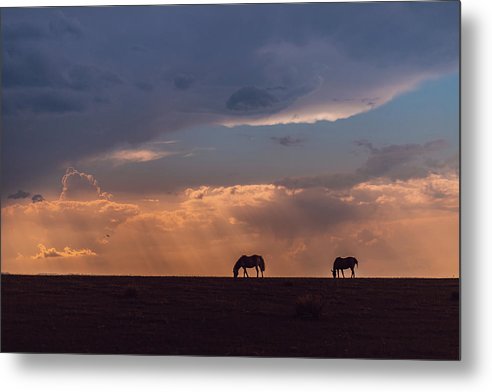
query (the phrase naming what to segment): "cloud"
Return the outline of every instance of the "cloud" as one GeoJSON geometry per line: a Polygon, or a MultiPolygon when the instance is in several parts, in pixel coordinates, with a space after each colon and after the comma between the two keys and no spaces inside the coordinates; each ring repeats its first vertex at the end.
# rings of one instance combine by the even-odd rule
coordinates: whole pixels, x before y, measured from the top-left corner
{"type": "Polygon", "coordinates": [[[18,190],[16,193],[8,195],[8,198],[11,199],[22,199],[26,198],[30,196],[30,194],[31,193],[20,190],[18,190]]]}
{"type": "Polygon", "coordinates": [[[175,77],[173,81],[174,83],[175,88],[181,90],[186,90],[191,87],[191,86],[194,82],[194,77],[191,75],[184,74],[180,74],[175,77]]]}
{"type": "MultiPolygon", "coordinates": [[[[148,162],[161,159],[170,156],[176,155],[178,153],[173,151],[159,150],[143,148],[136,149],[123,149],[110,152],[98,155],[87,160],[91,162],[98,161],[107,161],[112,163],[118,165],[129,163],[139,163],[148,162]]],[[[165,144],[173,144],[171,143],[162,143],[165,144]]]]}
{"type": "Polygon", "coordinates": [[[146,92],[150,92],[154,90],[154,86],[150,83],[143,81],[137,81],[136,83],[135,81],[135,86],[141,90],[146,92]]]}
{"type": "Polygon", "coordinates": [[[15,220],[29,222],[36,226],[42,227],[46,226],[49,229],[72,232],[77,229],[83,232],[86,228],[90,233],[93,230],[105,234],[114,231],[115,228],[130,218],[140,213],[138,206],[134,204],[122,203],[117,203],[102,199],[97,200],[81,201],[64,200],[46,201],[44,203],[22,204],[14,204],[3,208],[2,212],[6,219],[10,219],[9,223],[16,227],[15,220]]]}
{"type": "MultiPolygon", "coordinates": [[[[310,189],[312,188],[291,190],[285,187],[271,184],[255,185],[238,185],[231,187],[207,187],[191,188],[185,191],[187,200],[182,204],[188,212],[192,209],[194,217],[203,216],[198,212],[203,210],[205,216],[207,211],[215,211],[218,216],[230,216],[236,225],[245,224],[256,230],[278,236],[292,237],[302,233],[314,233],[337,227],[341,223],[351,223],[356,224],[362,220],[369,221],[378,217],[385,218],[395,218],[404,211],[440,210],[456,211],[458,207],[458,177],[451,173],[447,175],[430,174],[428,177],[394,182],[381,178],[363,182],[346,190],[310,189]],[[447,197],[437,197],[434,193],[435,188],[447,197]]],[[[203,217],[197,219],[203,221],[203,217]]]]}
{"type": "Polygon", "coordinates": [[[32,201],[33,203],[37,203],[45,201],[44,197],[40,194],[36,194],[32,196],[32,201]]]}
{"type": "Polygon", "coordinates": [[[243,87],[232,94],[226,102],[226,107],[230,110],[243,112],[256,111],[270,107],[278,102],[277,98],[266,90],[253,87],[243,87]]]}
{"type": "Polygon", "coordinates": [[[35,24],[31,22],[20,21],[15,23],[7,24],[3,29],[3,35],[4,39],[11,43],[15,43],[17,41],[21,41],[25,42],[36,41],[47,37],[46,29],[42,26],[35,24]]]}
{"type": "Polygon", "coordinates": [[[456,171],[452,161],[446,162],[441,160],[429,159],[437,153],[444,151],[448,145],[446,141],[440,139],[421,144],[411,144],[391,145],[379,148],[375,147],[372,143],[365,141],[355,141],[354,145],[364,148],[369,154],[365,164],[353,172],[345,173],[331,173],[322,175],[298,177],[287,177],[274,183],[291,188],[302,188],[323,187],[335,189],[349,188],[372,179],[381,178],[387,178],[393,181],[426,177],[433,172],[441,172],[456,171]]]}
{"type": "Polygon", "coordinates": [[[30,91],[39,95],[53,94],[55,89],[61,90],[88,91],[99,91],[123,84],[123,80],[114,72],[89,64],[70,64],[60,69],[56,60],[39,50],[32,49],[27,51],[16,51],[6,56],[5,61],[3,81],[6,89],[23,89],[24,93],[26,88],[48,88],[44,91],[30,91]]]}
{"type": "Polygon", "coordinates": [[[62,183],[62,191],[60,195],[60,200],[85,200],[104,199],[108,200],[113,196],[109,193],[103,192],[98,184],[97,180],[91,175],[78,171],[72,167],[68,167],[61,181],[62,183]]]}
{"type": "Polygon", "coordinates": [[[355,222],[365,217],[373,210],[369,207],[363,210],[357,205],[343,200],[337,195],[328,194],[317,190],[304,190],[293,193],[288,192],[284,187],[275,188],[273,199],[265,201],[255,205],[241,205],[233,207],[231,211],[236,221],[245,224],[255,231],[261,233],[265,233],[276,238],[294,239],[300,236],[306,236],[332,229],[343,222],[355,222]]]}
{"type": "Polygon", "coordinates": [[[287,147],[301,144],[306,140],[302,138],[297,138],[287,135],[289,136],[277,137],[270,137],[272,138],[270,139],[279,144],[287,147]]]}
{"type": "Polygon", "coordinates": [[[138,232],[152,233],[153,240],[143,239],[155,250],[160,249],[158,256],[145,252],[146,259],[157,269],[162,268],[170,273],[181,272],[210,274],[210,270],[229,271],[228,264],[238,253],[253,252],[265,255],[272,274],[289,275],[320,274],[338,254],[358,254],[364,262],[366,273],[397,275],[406,274],[411,275],[431,273],[447,274],[456,271],[458,255],[452,235],[457,233],[458,178],[454,176],[430,175],[429,177],[395,182],[379,179],[366,182],[344,191],[330,191],[320,188],[292,190],[270,184],[238,185],[231,187],[215,187],[205,186],[188,189],[185,193],[186,198],[172,210],[142,214],[134,217],[121,230],[131,229],[132,237],[138,232]],[[436,197],[428,190],[435,187],[446,190],[446,198],[436,197]],[[199,261],[204,259],[218,260],[206,270],[199,261]],[[443,230],[442,236],[432,235],[428,230],[443,230]],[[433,249],[433,245],[444,249],[440,255],[433,249]],[[169,260],[165,266],[158,263],[159,258],[169,260]],[[185,243],[193,243],[193,249],[186,248],[185,243]],[[432,262],[423,263],[426,258],[432,258],[432,262]]]}
{"type": "Polygon", "coordinates": [[[50,20],[48,25],[50,31],[53,35],[55,37],[65,36],[66,35],[74,37],[81,37],[84,33],[84,29],[80,23],[76,18],[69,17],[61,11],[57,11],[54,18],[50,20]]]}
{"type": "Polygon", "coordinates": [[[229,275],[233,261],[242,253],[258,253],[265,256],[270,275],[325,276],[330,263],[337,255],[350,254],[360,257],[362,263],[360,273],[375,276],[418,276],[451,275],[458,270],[458,232],[459,180],[456,174],[431,174],[426,177],[395,181],[385,178],[373,179],[342,190],[320,188],[292,189],[271,184],[238,185],[225,187],[203,186],[188,189],[178,195],[159,195],[160,203],[128,204],[99,199],[88,201],[57,201],[32,204],[13,204],[2,208],[2,223],[5,235],[2,248],[6,271],[35,273],[49,270],[69,273],[229,275]],[[81,258],[78,264],[55,263],[62,256],[89,256],[91,251],[97,255],[97,263],[92,262],[93,258],[81,258]],[[38,244],[51,244],[40,249],[35,263],[18,254],[30,254],[38,244]]]}
{"type": "Polygon", "coordinates": [[[404,180],[390,181],[382,179],[377,179],[361,183],[351,188],[347,197],[351,200],[355,200],[361,203],[369,205],[384,206],[384,213],[388,216],[396,212],[390,207],[398,204],[398,208],[406,211],[411,210],[419,210],[419,212],[430,209],[434,211],[447,210],[456,212],[459,207],[459,177],[454,173],[449,173],[445,174],[430,174],[426,177],[404,180]],[[440,197],[445,194],[447,197],[440,197]]]}
{"type": "Polygon", "coordinates": [[[137,7],[90,10],[76,7],[64,10],[61,16],[53,9],[8,9],[3,13],[2,26],[6,33],[3,42],[3,103],[6,115],[2,140],[10,146],[5,152],[7,183],[14,184],[16,157],[29,148],[38,166],[21,172],[24,177],[36,178],[68,161],[76,161],[108,151],[126,143],[140,145],[162,134],[199,126],[217,125],[234,126],[241,124],[258,125],[335,121],[372,110],[417,87],[422,82],[458,71],[459,29],[459,5],[455,2],[430,3],[358,4],[298,4],[261,6],[241,5],[234,7],[137,7]],[[126,80],[147,82],[154,86],[153,94],[143,94],[126,80]],[[52,154],[53,144],[45,138],[55,138],[57,144],[77,146],[52,154]],[[25,118],[32,115],[37,124],[36,135],[29,134],[25,118]],[[94,101],[95,96],[106,99],[104,106],[94,101]],[[133,48],[147,48],[136,56],[133,48]]]}
{"type": "Polygon", "coordinates": [[[54,248],[48,248],[42,244],[38,244],[38,253],[34,256],[31,257],[34,259],[39,259],[55,257],[62,257],[66,258],[69,257],[92,256],[96,256],[95,252],[89,249],[78,249],[80,250],[72,249],[67,246],[62,249],[64,250],[57,250],[54,248]]]}
{"type": "Polygon", "coordinates": [[[447,147],[447,142],[443,140],[434,140],[423,144],[414,144],[392,145],[380,148],[376,148],[370,143],[366,141],[358,141],[354,144],[365,147],[369,151],[370,155],[364,166],[357,171],[362,175],[369,177],[387,176],[393,179],[402,179],[416,177],[426,176],[429,170],[425,165],[428,161],[423,162],[424,167],[409,166],[410,163],[416,163],[426,157],[430,156],[434,153],[447,147]]]}
{"type": "Polygon", "coordinates": [[[43,92],[35,92],[28,94],[21,92],[7,93],[8,97],[4,106],[4,110],[7,115],[15,115],[22,112],[37,114],[62,114],[83,112],[86,108],[86,104],[76,95],[61,91],[47,91],[43,92]]]}
{"type": "Polygon", "coordinates": [[[67,36],[76,37],[81,37],[84,33],[84,29],[77,19],[66,15],[63,11],[58,10],[54,12],[50,11],[44,13],[44,18],[39,20],[23,20],[22,18],[18,21],[8,21],[3,29],[3,34],[4,38],[8,43],[31,42],[39,42],[45,40],[59,40],[67,36]]]}
{"type": "Polygon", "coordinates": [[[267,125],[297,123],[314,123],[318,121],[334,121],[347,118],[380,107],[404,92],[413,90],[426,80],[433,79],[451,71],[453,66],[443,64],[435,67],[423,67],[414,62],[409,69],[407,64],[398,65],[394,61],[388,69],[380,63],[388,59],[383,56],[379,59],[366,57],[362,60],[348,55],[347,51],[342,49],[343,45],[337,44],[330,40],[312,39],[303,45],[291,42],[270,43],[258,49],[258,55],[265,60],[265,72],[268,76],[269,85],[282,85],[283,90],[276,90],[278,105],[269,104],[270,108],[253,117],[245,117],[225,119],[222,124],[230,126],[241,125],[267,125]]]}
{"type": "Polygon", "coordinates": [[[114,72],[107,70],[105,70],[93,65],[86,65],[74,64],[66,72],[66,79],[64,82],[68,88],[84,91],[93,90],[100,90],[123,84],[123,80],[114,72]]]}
{"type": "Polygon", "coordinates": [[[2,78],[2,84],[5,89],[33,87],[39,88],[42,87],[53,87],[61,85],[63,81],[62,73],[57,71],[56,62],[47,55],[38,49],[32,49],[24,51],[17,51],[7,52],[4,59],[2,78]]]}
{"type": "MultiPolygon", "coordinates": [[[[90,255],[87,249],[98,255],[104,254],[104,247],[109,245],[109,238],[113,239],[113,233],[130,218],[140,213],[139,207],[133,204],[117,203],[106,200],[78,201],[61,201],[57,200],[40,203],[24,204],[12,204],[2,208],[2,232],[6,234],[2,243],[2,256],[9,258],[11,253],[13,262],[22,270],[32,273],[43,272],[51,271],[51,268],[60,268],[54,272],[70,271],[70,267],[66,267],[59,265],[45,264],[43,260],[57,260],[56,254],[66,257],[90,255]],[[30,257],[16,259],[18,254],[29,255],[40,244],[51,244],[42,251],[38,251],[39,257],[34,265],[29,263],[30,257]],[[70,244],[68,251],[66,244],[70,244]]],[[[96,267],[83,264],[78,266],[83,271],[96,267]]],[[[134,244],[134,241],[127,238],[127,240],[134,244]]]]}

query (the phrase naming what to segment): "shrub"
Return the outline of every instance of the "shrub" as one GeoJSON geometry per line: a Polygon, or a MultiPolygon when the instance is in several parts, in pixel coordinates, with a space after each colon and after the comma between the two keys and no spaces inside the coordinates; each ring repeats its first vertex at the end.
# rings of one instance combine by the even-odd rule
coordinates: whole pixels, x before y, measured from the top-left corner
{"type": "Polygon", "coordinates": [[[320,319],[322,312],[325,302],[320,295],[306,294],[297,298],[295,305],[296,313],[297,317],[304,318],[320,319]]]}

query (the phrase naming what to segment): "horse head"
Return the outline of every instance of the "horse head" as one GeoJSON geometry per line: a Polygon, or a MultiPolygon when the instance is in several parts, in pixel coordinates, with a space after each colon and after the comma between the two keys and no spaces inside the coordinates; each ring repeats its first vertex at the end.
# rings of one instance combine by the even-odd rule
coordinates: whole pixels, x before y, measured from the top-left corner
{"type": "Polygon", "coordinates": [[[261,271],[265,271],[265,262],[262,256],[258,256],[259,260],[259,266],[261,270],[261,271]]]}
{"type": "Polygon", "coordinates": [[[331,271],[333,275],[333,278],[336,278],[336,272],[333,268],[331,271]]]}
{"type": "Polygon", "coordinates": [[[241,266],[240,260],[242,259],[239,259],[235,264],[233,268],[233,274],[234,278],[237,278],[238,276],[239,270],[241,266]]]}

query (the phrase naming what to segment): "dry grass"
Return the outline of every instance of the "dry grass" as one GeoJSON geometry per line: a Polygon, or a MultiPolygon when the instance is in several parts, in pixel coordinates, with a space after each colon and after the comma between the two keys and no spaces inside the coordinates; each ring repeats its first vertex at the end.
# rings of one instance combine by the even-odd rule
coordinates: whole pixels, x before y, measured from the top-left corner
{"type": "Polygon", "coordinates": [[[133,286],[130,286],[126,287],[123,293],[123,298],[130,299],[135,299],[138,297],[138,293],[137,289],[133,286]]]}
{"type": "Polygon", "coordinates": [[[305,294],[297,298],[295,305],[296,315],[301,318],[305,318],[320,319],[325,302],[320,295],[309,294],[305,294]]]}
{"type": "Polygon", "coordinates": [[[3,352],[32,352],[120,354],[269,356],[298,357],[431,359],[459,359],[459,299],[459,281],[455,279],[377,279],[255,278],[235,280],[231,278],[74,276],[19,276],[1,274],[1,347],[3,352]]]}

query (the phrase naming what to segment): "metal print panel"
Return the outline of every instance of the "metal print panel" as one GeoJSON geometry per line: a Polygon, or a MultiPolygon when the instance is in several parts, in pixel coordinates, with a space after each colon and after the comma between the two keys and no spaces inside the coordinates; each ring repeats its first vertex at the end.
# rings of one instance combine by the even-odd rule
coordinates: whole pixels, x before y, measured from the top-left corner
{"type": "Polygon", "coordinates": [[[29,8],[1,9],[2,69],[1,349],[5,352],[186,355],[459,360],[459,98],[460,3],[456,1],[287,4],[29,8]]]}

